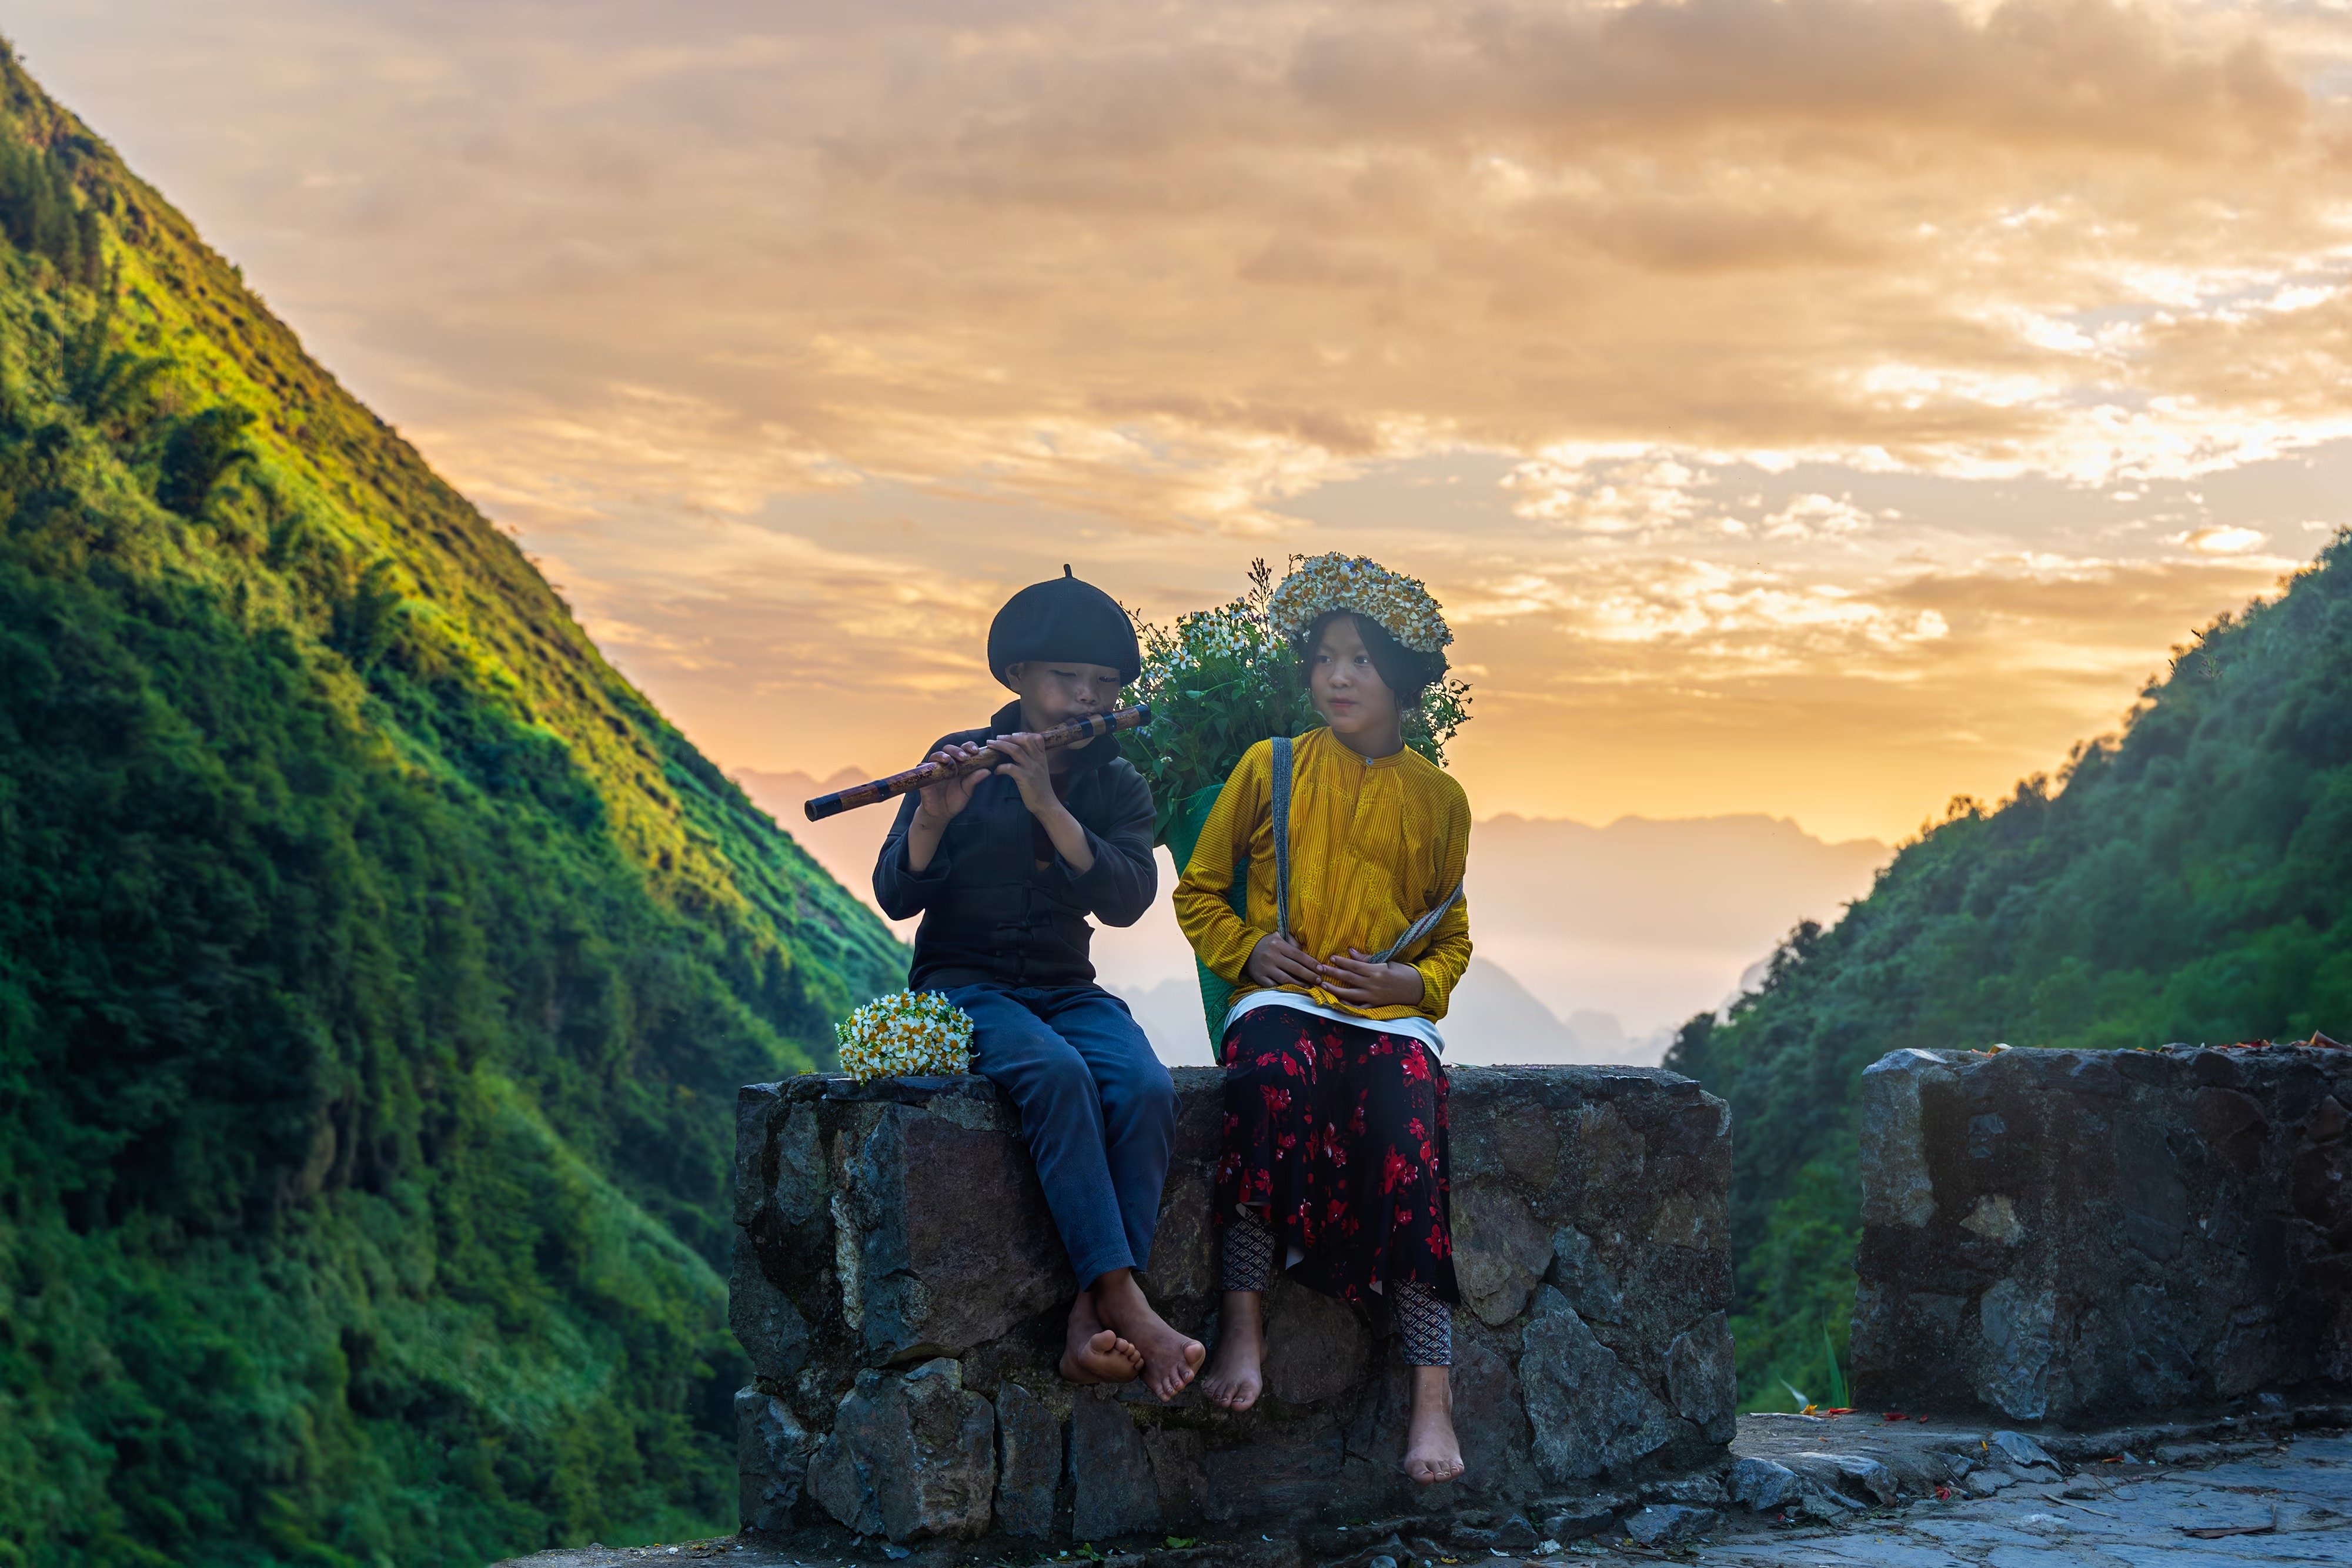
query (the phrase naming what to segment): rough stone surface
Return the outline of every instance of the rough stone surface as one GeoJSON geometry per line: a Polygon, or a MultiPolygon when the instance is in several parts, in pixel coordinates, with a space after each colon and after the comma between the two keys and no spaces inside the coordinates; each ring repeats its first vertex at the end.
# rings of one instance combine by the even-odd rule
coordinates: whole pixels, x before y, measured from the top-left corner
{"type": "Polygon", "coordinates": [[[2047,1467],[2054,1469],[2056,1462],[2042,1446],[2031,1438],[2013,1431],[2002,1430],[1991,1433],[1987,1440],[1992,1448],[1999,1449],[2009,1461],[2017,1465],[2047,1467]]]}
{"type": "Polygon", "coordinates": [[[810,1449],[814,1444],[782,1400],[748,1387],[736,1394],[740,1515],[746,1528],[774,1531],[788,1527],[803,1490],[810,1449]]]}
{"type": "Polygon", "coordinates": [[[755,1375],[775,1385],[790,1381],[806,1364],[811,1347],[811,1333],[792,1300],[762,1275],[748,1235],[738,1232],[730,1284],[729,1323],[751,1359],[755,1375]]]}
{"type": "MultiPolygon", "coordinates": [[[[982,1531],[1063,1543],[1216,1530],[1286,1541],[1317,1521],[1394,1514],[1431,1504],[1401,1473],[1410,1383],[1386,1307],[1360,1311],[1283,1280],[1269,1295],[1267,1389],[1256,1409],[1238,1416],[1210,1407],[1195,1389],[1163,1406],[1138,1384],[1076,1390],[1054,1375],[1073,1282],[1009,1109],[980,1078],[900,1080],[868,1085],[814,1075],[744,1090],[739,1102],[736,1214],[741,1231],[730,1316],[760,1378],[751,1395],[778,1402],[805,1436],[805,1477],[745,1478],[746,1522],[788,1511],[803,1529],[831,1522],[898,1542],[982,1531]]],[[[1492,1531],[1602,1503],[1609,1519],[1659,1479],[1719,1463],[1732,1429],[1727,1109],[1687,1081],[1653,1069],[1466,1068],[1451,1071],[1457,1265],[1464,1285],[1453,1383],[1469,1475],[1443,1490],[1446,1506],[1487,1509],[1492,1531]]],[[[1218,1260],[1208,1190],[1223,1113],[1216,1071],[1179,1068],[1177,1145],[1147,1281],[1165,1316],[1213,1341],[1218,1260]]]]}
{"type": "Polygon", "coordinates": [[[1564,1542],[1580,1540],[1611,1530],[1615,1524],[1625,1500],[1611,1495],[1597,1495],[1546,1515],[1542,1528],[1546,1538],[1564,1542]]]}
{"type": "Polygon", "coordinates": [[[1863,1075],[1863,1228],[1853,1342],[1857,1405],[2078,1425],[2237,1399],[2256,1391],[2352,1381],[2352,1051],[2296,1046],[2219,1051],[2175,1046],[2151,1051],[1892,1052],[1863,1075]]]}
{"type": "Polygon", "coordinates": [[[1623,1525],[1627,1537],[1642,1546],[1652,1548],[1677,1545],[1695,1540],[1719,1523],[1720,1516],[1712,1510],[1683,1504],[1645,1505],[1627,1519],[1623,1525]]]}
{"type": "Polygon", "coordinates": [[[1076,1399],[1071,1437],[1071,1468],[1076,1485],[1073,1532],[1080,1540],[1099,1541],[1158,1529],[1162,1521],[1159,1489],[1146,1439],[1124,1406],[1110,1399],[1090,1395],[1076,1399]]]}
{"type": "Polygon", "coordinates": [[[883,1534],[901,1542],[934,1536],[976,1537],[988,1531],[996,1480],[995,1425],[992,1405],[963,1388],[958,1364],[941,1357],[903,1374],[866,1371],[836,1412],[833,1431],[820,1443],[807,1470],[807,1490],[837,1522],[861,1534],[883,1534]]]}
{"type": "Polygon", "coordinates": [[[1846,1496],[1883,1504],[1893,1501],[1899,1489],[1897,1477],[1888,1466],[1869,1455],[1840,1452],[1808,1451],[1789,1456],[1785,1463],[1801,1477],[1846,1496]]]}
{"type": "Polygon", "coordinates": [[[1052,1533],[1064,1464],[1064,1442],[1061,1424],[1045,1404],[1017,1383],[1007,1381],[1000,1386],[994,1405],[1000,1459],[994,1500],[995,1523],[999,1529],[1011,1535],[1044,1537],[1052,1533]]]}
{"type": "Polygon", "coordinates": [[[1794,1500],[1801,1491],[1801,1479],[1790,1468],[1772,1459],[1751,1457],[1738,1459],[1732,1469],[1730,1489],[1732,1500],[1753,1511],[1765,1511],[1780,1509],[1794,1500]]]}
{"type": "Polygon", "coordinates": [[[1697,1426],[1709,1441],[1729,1441],[1734,1430],[1737,1393],[1736,1353],[1727,1313],[1714,1312],[1673,1341],[1667,1349],[1666,1363],[1669,1394],[1676,1414],[1697,1426]]]}
{"type": "Polygon", "coordinates": [[[1518,1368],[1526,1406],[1536,1427],[1535,1463],[1546,1482],[1560,1485],[1627,1471],[1635,1462],[1674,1443],[1684,1427],[1653,1389],[1601,1342],[1559,1291],[1548,1286],[1540,1289],[1518,1368]]]}

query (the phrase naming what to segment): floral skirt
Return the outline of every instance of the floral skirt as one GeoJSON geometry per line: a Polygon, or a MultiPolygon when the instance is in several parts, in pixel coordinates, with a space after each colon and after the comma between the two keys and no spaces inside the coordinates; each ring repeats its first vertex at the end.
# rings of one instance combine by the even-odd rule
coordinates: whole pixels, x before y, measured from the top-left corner
{"type": "Polygon", "coordinates": [[[1279,1005],[1258,1008],[1234,1021],[1224,1034],[1223,1128],[1214,1208],[1220,1230],[1244,1207],[1264,1207],[1277,1263],[1294,1249],[1304,1255],[1293,1271],[1315,1289],[1359,1304],[1385,1286],[1418,1281],[1448,1303],[1460,1301],[1452,1254],[1446,1077],[1434,1055],[1416,1038],[1381,1032],[1374,1022],[1352,1026],[1279,1005]]]}

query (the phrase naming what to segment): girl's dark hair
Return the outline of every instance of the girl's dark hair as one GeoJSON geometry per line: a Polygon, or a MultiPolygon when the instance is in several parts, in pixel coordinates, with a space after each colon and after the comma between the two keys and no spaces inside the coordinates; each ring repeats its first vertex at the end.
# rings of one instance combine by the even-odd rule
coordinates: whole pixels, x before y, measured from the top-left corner
{"type": "Polygon", "coordinates": [[[1303,632],[1295,646],[1299,681],[1303,686],[1310,680],[1315,651],[1326,629],[1335,621],[1343,617],[1352,619],[1374,667],[1396,700],[1401,712],[1410,713],[1420,702],[1426,690],[1443,678],[1450,667],[1443,652],[1424,653],[1404,646],[1370,616],[1338,609],[1319,615],[1303,632]]]}

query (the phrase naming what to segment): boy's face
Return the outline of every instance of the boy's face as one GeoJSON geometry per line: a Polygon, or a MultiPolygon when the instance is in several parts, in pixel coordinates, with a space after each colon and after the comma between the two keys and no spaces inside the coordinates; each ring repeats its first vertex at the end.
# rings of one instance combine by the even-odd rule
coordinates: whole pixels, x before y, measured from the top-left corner
{"type": "Polygon", "coordinates": [[[1120,687],[1119,672],[1114,668],[1075,662],[1029,661],[1011,665],[1006,672],[1022,704],[1024,726],[1034,731],[1113,711],[1120,687]]]}

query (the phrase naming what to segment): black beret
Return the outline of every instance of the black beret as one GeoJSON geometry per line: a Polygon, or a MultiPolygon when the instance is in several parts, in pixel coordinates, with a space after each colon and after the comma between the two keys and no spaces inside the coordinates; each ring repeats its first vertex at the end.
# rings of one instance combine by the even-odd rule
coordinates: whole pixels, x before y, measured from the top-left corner
{"type": "Polygon", "coordinates": [[[1099,665],[1118,670],[1123,685],[1136,680],[1140,669],[1139,646],[1130,618],[1109,595],[1074,576],[1066,564],[1064,576],[1031,585],[1016,592],[996,614],[988,635],[987,656],[990,671],[1010,687],[1005,671],[1015,664],[1043,659],[1099,665]]]}

